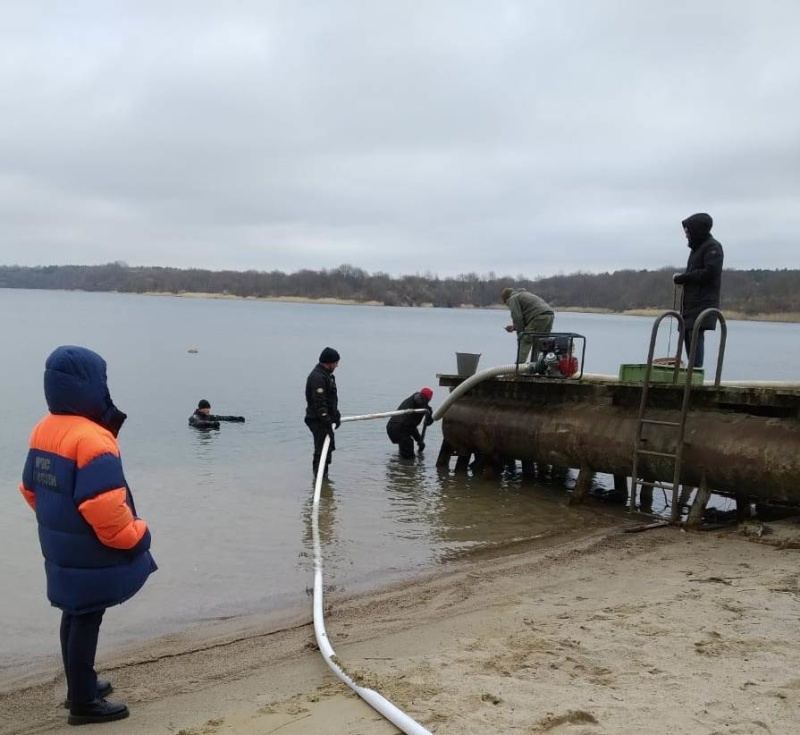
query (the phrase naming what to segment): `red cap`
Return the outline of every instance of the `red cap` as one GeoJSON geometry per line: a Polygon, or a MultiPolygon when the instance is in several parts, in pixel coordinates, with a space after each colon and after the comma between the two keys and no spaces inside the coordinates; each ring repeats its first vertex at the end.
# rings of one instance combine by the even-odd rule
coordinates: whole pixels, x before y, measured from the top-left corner
{"type": "Polygon", "coordinates": [[[424,387],[419,391],[421,395],[423,395],[429,401],[431,400],[433,395],[433,391],[429,388],[428,387],[424,387]]]}

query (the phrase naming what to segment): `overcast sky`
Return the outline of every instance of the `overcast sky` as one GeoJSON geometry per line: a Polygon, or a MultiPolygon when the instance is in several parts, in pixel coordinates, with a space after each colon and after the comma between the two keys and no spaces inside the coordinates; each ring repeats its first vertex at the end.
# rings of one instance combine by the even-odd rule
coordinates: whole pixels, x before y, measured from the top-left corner
{"type": "Polygon", "coordinates": [[[131,265],[296,271],[351,264],[371,272],[538,276],[684,265],[688,254],[679,221],[695,211],[708,211],[715,220],[714,233],[725,248],[727,268],[800,268],[800,3],[796,0],[519,0],[318,0],[135,1],[105,0],[3,0],[0,17],[0,265],[95,264],[121,260],[131,265]]]}

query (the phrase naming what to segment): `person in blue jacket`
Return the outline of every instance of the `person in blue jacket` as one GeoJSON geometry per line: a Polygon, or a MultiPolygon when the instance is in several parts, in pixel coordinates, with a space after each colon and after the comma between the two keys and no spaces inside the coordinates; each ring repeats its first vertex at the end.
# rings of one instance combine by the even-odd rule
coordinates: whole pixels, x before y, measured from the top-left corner
{"type": "Polygon", "coordinates": [[[33,429],[19,489],[36,514],[50,603],[62,611],[60,634],[62,658],[67,681],[68,723],[78,725],[119,720],[130,715],[126,705],[104,699],[112,690],[111,682],[98,678],[94,667],[99,631],[106,608],[126,601],[136,594],[157,567],[149,551],[151,538],[147,523],[137,515],[131,492],[124,475],[117,436],[126,416],[113,403],[107,386],[106,363],[100,355],[81,346],[60,346],[47,357],[44,376],[44,391],[49,411],[33,429]]]}

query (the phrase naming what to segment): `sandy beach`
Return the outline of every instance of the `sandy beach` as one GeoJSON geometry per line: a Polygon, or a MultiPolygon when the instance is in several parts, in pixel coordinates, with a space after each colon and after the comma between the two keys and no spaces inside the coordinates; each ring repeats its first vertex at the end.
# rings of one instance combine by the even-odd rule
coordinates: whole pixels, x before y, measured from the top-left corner
{"type": "MultiPolygon", "coordinates": [[[[800,615],[800,524],[786,521],[696,533],[668,527],[631,534],[618,527],[544,548],[529,547],[500,557],[477,556],[410,584],[352,598],[326,597],[328,636],[343,667],[364,685],[372,687],[432,732],[440,735],[502,733],[569,735],[641,735],[675,733],[706,735],[785,735],[800,731],[800,648],[796,629],[800,615]]],[[[108,735],[303,734],[389,735],[399,731],[333,677],[316,648],[309,607],[269,621],[232,621],[211,635],[175,637],[100,658],[100,671],[113,679],[117,697],[130,705],[131,718],[95,728],[108,735]]],[[[55,670],[5,684],[0,692],[0,734],[74,732],[61,705],[63,681],[55,670]]]]}

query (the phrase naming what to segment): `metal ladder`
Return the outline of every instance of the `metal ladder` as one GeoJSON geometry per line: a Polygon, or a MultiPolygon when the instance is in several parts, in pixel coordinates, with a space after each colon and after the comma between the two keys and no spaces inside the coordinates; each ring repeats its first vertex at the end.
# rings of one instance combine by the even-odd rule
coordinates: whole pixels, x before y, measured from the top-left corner
{"type": "Polygon", "coordinates": [[[721,312],[715,308],[710,308],[703,311],[696,320],[693,327],[691,345],[683,392],[679,421],[670,421],[647,418],[648,396],[651,380],[656,339],[661,322],[668,317],[677,319],[679,328],[676,353],[673,359],[673,371],[672,384],[676,386],[680,373],[680,368],[684,337],[684,321],[680,313],[674,310],[666,311],[656,319],[652,330],[637,420],[637,426],[634,443],[629,511],[634,512],[636,508],[637,487],[644,484],[672,491],[672,501],[670,522],[674,524],[680,520],[679,493],[685,430],[689,407],[695,359],[700,325],[711,317],[717,317],[721,326],[721,333],[714,386],[719,388],[727,333],[726,322],[721,312]],[[672,481],[644,480],[638,476],[641,456],[650,456],[668,458],[673,462],[673,472],[672,481]],[[644,429],[647,425],[670,427],[676,431],[674,451],[664,452],[647,449],[642,446],[647,440],[642,436],[644,429]]]}

